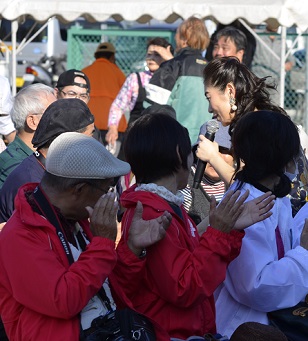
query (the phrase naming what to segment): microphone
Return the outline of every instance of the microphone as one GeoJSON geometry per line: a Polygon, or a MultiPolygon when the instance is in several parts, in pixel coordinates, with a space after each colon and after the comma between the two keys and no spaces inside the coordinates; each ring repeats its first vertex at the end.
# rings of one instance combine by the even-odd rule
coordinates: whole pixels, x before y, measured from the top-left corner
{"type": "MultiPolygon", "coordinates": [[[[198,158],[196,170],[194,177],[193,188],[195,189],[199,188],[205,169],[207,163],[206,162],[199,159],[198,158]]],[[[217,132],[219,128],[219,124],[217,120],[211,119],[213,120],[209,120],[206,124],[206,132],[204,136],[208,139],[213,142],[215,137],[215,133],[217,132]]]]}

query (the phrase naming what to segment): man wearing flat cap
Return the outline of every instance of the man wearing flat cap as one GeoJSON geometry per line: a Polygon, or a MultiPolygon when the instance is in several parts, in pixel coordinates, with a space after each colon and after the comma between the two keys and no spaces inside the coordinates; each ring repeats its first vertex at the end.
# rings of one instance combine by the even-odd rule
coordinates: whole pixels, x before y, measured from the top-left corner
{"type": "MultiPolygon", "coordinates": [[[[115,247],[115,240],[117,232],[116,219],[117,205],[115,193],[107,191],[114,178],[129,173],[130,165],[116,158],[97,140],[76,132],[68,132],[60,135],[53,141],[48,150],[44,174],[40,183],[28,183],[21,187],[15,199],[16,209],[0,234],[0,313],[9,339],[17,341],[32,340],[52,341],[57,340],[79,340],[80,332],[90,340],[92,330],[91,323],[97,317],[104,316],[116,308],[110,288],[108,278],[119,266],[124,276],[134,276],[135,268],[116,263],[118,256],[115,247]]],[[[139,256],[144,254],[143,249],[163,238],[171,220],[171,215],[165,211],[158,219],[146,221],[142,220],[142,206],[139,202],[130,230],[131,231],[127,246],[126,257],[142,263],[139,256]]],[[[117,298],[122,293],[117,290],[117,298]]]]}
{"type": "Polygon", "coordinates": [[[0,213],[0,223],[6,222],[12,214],[14,209],[14,199],[20,186],[30,182],[39,182],[43,175],[45,168],[45,159],[49,146],[54,139],[62,133],[67,132],[79,132],[91,136],[94,129],[94,117],[85,103],[78,99],[69,99],[67,100],[61,99],[52,103],[46,110],[39,123],[32,139],[32,143],[36,151],[26,158],[7,178],[1,190],[0,213]]]}
{"type": "MultiPolygon", "coordinates": [[[[126,78],[124,74],[115,63],[115,55],[116,51],[114,46],[108,42],[104,42],[99,44],[94,54],[95,60],[92,64],[86,67],[82,70],[87,76],[89,78],[91,85],[91,96],[89,104],[89,108],[95,117],[95,123],[99,130],[100,130],[103,141],[105,141],[105,136],[108,130],[108,122],[109,110],[113,101],[116,97],[122,86],[126,78]]],[[[127,125],[125,117],[123,116],[119,124],[119,132],[123,133],[126,129],[127,125]]]]}

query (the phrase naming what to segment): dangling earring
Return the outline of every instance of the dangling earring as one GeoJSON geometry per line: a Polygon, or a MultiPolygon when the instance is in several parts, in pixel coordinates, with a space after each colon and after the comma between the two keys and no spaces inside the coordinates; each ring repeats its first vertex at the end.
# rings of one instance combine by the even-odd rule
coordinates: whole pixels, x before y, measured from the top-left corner
{"type": "Polygon", "coordinates": [[[235,103],[235,98],[231,97],[230,96],[229,104],[230,102],[231,109],[232,111],[236,111],[237,109],[237,107],[235,103]]]}

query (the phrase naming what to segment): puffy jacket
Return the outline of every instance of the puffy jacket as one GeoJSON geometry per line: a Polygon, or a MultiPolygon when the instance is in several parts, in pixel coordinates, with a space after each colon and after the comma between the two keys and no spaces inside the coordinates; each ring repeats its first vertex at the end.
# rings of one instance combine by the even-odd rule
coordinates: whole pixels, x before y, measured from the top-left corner
{"type": "Polygon", "coordinates": [[[176,57],[161,64],[160,68],[155,72],[148,85],[146,86],[147,98],[149,102],[156,102],[160,104],[169,104],[175,109],[177,119],[182,125],[188,129],[192,143],[196,142],[199,134],[200,126],[213,117],[208,111],[208,103],[204,95],[203,74],[203,70],[206,63],[200,51],[187,47],[180,50],[176,57]]]}

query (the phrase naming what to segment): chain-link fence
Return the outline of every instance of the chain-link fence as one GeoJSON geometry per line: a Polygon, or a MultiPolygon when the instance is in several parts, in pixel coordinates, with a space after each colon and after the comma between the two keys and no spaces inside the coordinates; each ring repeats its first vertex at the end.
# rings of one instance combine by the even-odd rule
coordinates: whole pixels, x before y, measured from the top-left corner
{"type": "MultiPolygon", "coordinates": [[[[145,67],[145,63],[146,45],[149,39],[159,36],[165,38],[174,45],[174,40],[175,30],[125,30],[117,29],[93,30],[73,27],[68,30],[68,50],[67,69],[72,68],[81,69],[90,64],[94,61],[94,53],[99,43],[105,41],[111,42],[116,47],[116,63],[127,76],[130,72],[142,71],[145,67]]],[[[308,35],[304,35],[298,40],[296,34],[287,34],[287,40],[288,48],[296,38],[297,42],[292,49],[292,53],[288,55],[287,62],[292,61],[292,66],[290,70],[286,71],[285,84],[285,94],[284,107],[290,115],[295,123],[300,124],[308,131],[308,120],[306,112],[306,97],[307,89],[306,80],[308,76],[306,69],[306,46],[308,39],[308,35]]],[[[270,76],[269,80],[275,82],[278,86],[278,92],[273,92],[273,99],[278,103],[280,103],[279,93],[281,40],[278,34],[273,41],[270,39],[268,34],[258,33],[261,38],[276,55],[272,54],[265,46],[257,41],[257,46],[252,67],[252,71],[261,77],[270,76]]]]}
{"type": "Polygon", "coordinates": [[[307,41],[307,36],[302,38],[304,38],[305,45],[300,48],[293,53],[293,66],[291,70],[286,73],[285,100],[285,107],[288,112],[296,123],[301,124],[307,130],[308,127],[307,124],[307,82],[308,77],[306,65],[307,41]]]}
{"type": "MultiPolygon", "coordinates": [[[[285,72],[284,107],[290,115],[295,123],[305,126],[304,117],[305,119],[305,104],[306,70],[306,59],[305,38],[304,34],[299,40],[297,34],[287,34],[287,40],[286,53],[290,47],[292,47],[285,60],[285,72]],[[293,47],[293,43],[296,39],[296,43],[293,47]]],[[[272,98],[276,103],[280,104],[280,69],[281,39],[280,34],[258,33],[260,40],[257,40],[257,44],[252,66],[252,70],[258,77],[269,77],[267,81],[270,83],[276,83],[278,91],[272,91],[272,98]]]]}
{"type": "Polygon", "coordinates": [[[97,47],[100,42],[108,41],[114,45],[116,50],[116,62],[122,71],[127,75],[132,72],[140,71],[144,70],[145,66],[146,45],[149,39],[156,37],[161,37],[166,39],[173,44],[175,31],[167,31],[149,30],[145,31],[135,30],[86,30],[73,27],[68,32],[68,54],[67,65],[68,69],[72,68],[81,69],[90,64],[94,61],[94,53],[97,47]]]}

